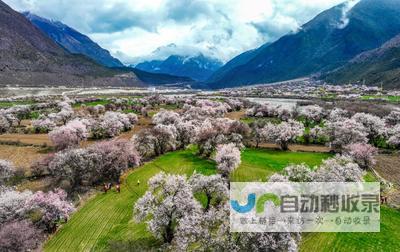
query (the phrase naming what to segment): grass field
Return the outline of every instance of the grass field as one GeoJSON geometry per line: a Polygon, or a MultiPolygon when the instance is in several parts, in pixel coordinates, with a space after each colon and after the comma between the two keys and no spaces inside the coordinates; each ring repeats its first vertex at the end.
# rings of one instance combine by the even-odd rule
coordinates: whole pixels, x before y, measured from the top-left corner
{"type": "Polygon", "coordinates": [[[106,99],[99,99],[101,100],[90,102],[85,102],[81,103],[81,102],[73,104],[74,109],[75,108],[79,108],[82,105],[84,105],[88,107],[92,107],[98,105],[106,105],[112,102],[106,99]]]}
{"type": "MultiPolygon", "coordinates": [[[[120,195],[113,191],[106,194],[100,193],[96,195],[85,204],[71,218],[47,243],[44,248],[45,251],[101,251],[107,249],[109,241],[117,241],[121,244],[128,242],[137,250],[143,245],[157,247],[158,243],[146,230],[145,224],[132,221],[132,211],[134,202],[146,191],[147,187],[146,181],[154,175],[162,171],[169,173],[190,175],[195,171],[208,175],[215,173],[215,162],[197,157],[195,148],[166,154],[144,165],[129,172],[124,180],[120,195]],[[141,184],[136,184],[139,179],[141,184]]],[[[322,233],[306,234],[303,239],[301,247],[302,251],[393,251],[400,246],[400,234],[398,226],[400,225],[400,213],[388,208],[382,208],[382,216],[381,233],[343,233],[339,234],[329,233],[322,233]]],[[[306,163],[312,167],[321,163],[322,159],[328,158],[331,154],[323,153],[291,152],[285,152],[263,149],[248,149],[242,152],[242,163],[232,176],[232,181],[264,181],[272,174],[280,171],[290,163],[306,163]]]]}
{"type": "Polygon", "coordinates": [[[348,252],[357,251],[372,251],[376,252],[381,251],[399,251],[400,245],[400,211],[385,207],[381,207],[381,229],[379,233],[310,233],[303,235],[301,247],[300,245],[301,251],[317,251],[321,252],[336,251],[344,251],[348,252]]]}
{"type": "Polygon", "coordinates": [[[36,102],[29,100],[25,100],[23,101],[0,101],[0,108],[7,108],[18,105],[28,105],[33,104],[36,102]]]}
{"type": "MultiPolygon", "coordinates": [[[[147,244],[157,244],[153,237],[147,232],[144,224],[137,224],[132,221],[132,211],[134,202],[146,191],[147,187],[146,181],[154,175],[162,171],[172,173],[189,175],[196,171],[207,175],[215,173],[215,162],[196,157],[194,148],[166,154],[153,161],[133,170],[127,177],[123,184],[121,195],[111,191],[107,194],[100,193],[90,200],[78,211],[72,217],[45,246],[45,251],[84,251],[101,250],[106,248],[109,240],[125,240],[143,241],[147,244]],[[136,184],[140,179],[140,186],[136,184]]],[[[311,153],[285,153],[268,150],[256,150],[250,149],[243,152],[242,163],[233,177],[236,181],[264,180],[273,173],[282,169],[289,163],[300,163],[304,162],[314,165],[320,163],[322,158],[327,158],[329,154],[311,153]]]]}
{"type": "Polygon", "coordinates": [[[378,99],[385,100],[391,102],[397,103],[400,102],[400,96],[391,96],[383,95],[385,96],[371,95],[364,95],[366,96],[362,96],[361,99],[364,100],[378,99]]]}

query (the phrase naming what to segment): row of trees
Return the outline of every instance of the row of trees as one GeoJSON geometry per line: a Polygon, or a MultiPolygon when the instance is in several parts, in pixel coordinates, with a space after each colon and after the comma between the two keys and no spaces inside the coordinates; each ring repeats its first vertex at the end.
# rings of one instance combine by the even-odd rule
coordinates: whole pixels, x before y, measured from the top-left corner
{"type": "Polygon", "coordinates": [[[87,190],[90,186],[105,182],[118,182],[121,174],[129,168],[140,165],[140,156],[131,142],[124,140],[112,140],[95,143],[87,148],[70,148],[47,156],[35,164],[33,171],[36,176],[45,175],[50,175],[53,179],[54,184],[58,185],[70,193],[83,191],[87,190]]]}

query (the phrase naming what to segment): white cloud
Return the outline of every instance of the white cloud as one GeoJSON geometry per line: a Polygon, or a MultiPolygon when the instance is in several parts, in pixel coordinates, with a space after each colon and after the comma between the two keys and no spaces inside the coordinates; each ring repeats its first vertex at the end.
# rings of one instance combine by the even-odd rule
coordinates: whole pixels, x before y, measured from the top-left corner
{"type": "Polygon", "coordinates": [[[84,33],[126,63],[131,63],[146,58],[159,58],[166,57],[168,52],[183,51],[187,54],[201,52],[207,55],[213,56],[225,61],[242,52],[259,46],[266,42],[271,42],[288,32],[297,30],[299,26],[306,22],[323,10],[340,3],[345,0],[203,0],[99,0],[4,0],[8,4],[20,11],[28,10],[43,17],[58,20],[84,33]],[[177,47],[165,49],[168,44],[175,44],[177,47]],[[156,48],[161,48],[151,55],[156,48]]]}
{"type": "Polygon", "coordinates": [[[340,22],[338,26],[339,29],[343,29],[348,25],[349,21],[348,15],[349,11],[361,0],[348,0],[344,5],[342,9],[342,16],[340,20],[340,22]]]}

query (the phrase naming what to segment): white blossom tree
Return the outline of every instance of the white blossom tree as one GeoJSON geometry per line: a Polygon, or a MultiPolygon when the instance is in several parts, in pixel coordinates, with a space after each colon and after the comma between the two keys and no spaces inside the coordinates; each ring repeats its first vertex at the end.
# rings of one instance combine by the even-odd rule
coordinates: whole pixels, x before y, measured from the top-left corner
{"type": "Polygon", "coordinates": [[[368,143],[367,135],[367,131],[363,125],[353,119],[346,119],[344,120],[332,122],[328,122],[326,126],[326,131],[329,137],[329,139],[333,148],[340,151],[345,146],[349,144],[356,143],[368,143]]]}
{"type": "Polygon", "coordinates": [[[322,121],[324,114],[323,108],[317,105],[311,105],[303,107],[302,107],[300,111],[300,116],[304,116],[306,126],[310,126],[311,122],[318,123],[322,121]]]}
{"type": "Polygon", "coordinates": [[[362,113],[357,113],[351,118],[355,121],[361,123],[364,127],[367,134],[367,138],[371,141],[373,141],[379,137],[380,136],[382,136],[385,128],[385,122],[379,117],[370,114],[362,113]]]}
{"type": "Polygon", "coordinates": [[[9,130],[11,126],[4,113],[0,113],[0,133],[4,133],[8,131],[9,130]]]}
{"type": "Polygon", "coordinates": [[[345,153],[351,157],[353,158],[353,159],[361,168],[366,169],[370,168],[370,167],[376,163],[375,156],[377,153],[377,149],[374,147],[368,144],[364,143],[356,143],[348,145],[345,148],[345,153]]]}
{"type": "Polygon", "coordinates": [[[188,121],[184,122],[181,121],[175,124],[175,125],[177,133],[176,138],[177,141],[180,146],[180,148],[183,148],[190,144],[194,142],[196,134],[196,126],[192,121],[188,121]]]}
{"type": "Polygon", "coordinates": [[[349,117],[349,112],[345,110],[339,108],[335,108],[331,110],[328,117],[330,121],[334,122],[338,121],[343,120],[349,117]]]}
{"type": "Polygon", "coordinates": [[[32,194],[30,191],[19,192],[14,190],[10,188],[0,188],[0,224],[4,224],[6,222],[17,219],[22,218],[25,213],[26,213],[26,209],[25,204],[32,194]]]}
{"type": "Polygon", "coordinates": [[[264,134],[264,138],[265,138],[270,141],[274,142],[280,146],[282,150],[288,150],[289,143],[293,142],[296,138],[302,135],[304,131],[304,127],[302,123],[292,120],[287,121],[289,122],[283,122],[280,124],[276,125],[269,123],[267,123],[263,129],[264,134]]]}
{"type": "Polygon", "coordinates": [[[358,165],[354,162],[352,158],[348,156],[337,155],[333,158],[328,159],[323,161],[320,167],[315,171],[313,181],[318,182],[357,182],[362,181],[363,177],[363,172],[358,165]]]}
{"type": "Polygon", "coordinates": [[[311,182],[313,179],[313,173],[310,167],[304,164],[299,164],[301,165],[290,165],[285,168],[283,172],[284,172],[285,176],[287,176],[288,180],[292,181],[293,182],[311,182]]]}
{"type": "Polygon", "coordinates": [[[395,111],[391,111],[385,118],[385,122],[390,126],[394,126],[398,124],[400,124],[400,110],[393,110],[395,111]]]}
{"type": "Polygon", "coordinates": [[[191,215],[186,215],[179,223],[171,250],[177,249],[185,251],[192,247],[193,245],[201,251],[297,251],[297,235],[288,233],[238,233],[230,232],[229,216],[230,209],[227,200],[225,203],[215,208],[213,207],[206,212],[198,213],[191,215]]]}
{"type": "Polygon", "coordinates": [[[229,179],[230,174],[240,165],[241,161],[241,157],[240,150],[232,143],[228,144],[220,145],[217,148],[217,150],[215,160],[217,164],[217,168],[222,177],[226,179],[229,179]]]}
{"type": "Polygon", "coordinates": [[[205,211],[210,209],[211,205],[216,206],[222,203],[228,199],[229,193],[227,185],[225,180],[219,175],[215,175],[207,176],[196,173],[190,177],[189,183],[192,187],[193,193],[201,193],[205,195],[206,199],[205,205],[204,207],[205,211]]]}
{"type": "Polygon", "coordinates": [[[147,226],[150,232],[159,239],[162,239],[165,244],[171,244],[175,236],[176,227],[185,216],[189,216],[200,210],[200,204],[194,199],[191,188],[186,178],[187,177],[176,175],[168,175],[164,173],[159,173],[150,179],[148,183],[149,188],[145,195],[138,199],[135,205],[134,210],[135,216],[137,221],[142,221],[146,220],[147,226]]]}
{"type": "Polygon", "coordinates": [[[15,168],[13,164],[9,161],[0,159],[0,186],[6,181],[13,176],[15,172],[15,168]]]}
{"type": "Polygon", "coordinates": [[[162,110],[153,116],[152,122],[155,124],[161,124],[168,125],[180,123],[181,119],[178,113],[168,110],[166,110],[162,109],[162,110]]]}

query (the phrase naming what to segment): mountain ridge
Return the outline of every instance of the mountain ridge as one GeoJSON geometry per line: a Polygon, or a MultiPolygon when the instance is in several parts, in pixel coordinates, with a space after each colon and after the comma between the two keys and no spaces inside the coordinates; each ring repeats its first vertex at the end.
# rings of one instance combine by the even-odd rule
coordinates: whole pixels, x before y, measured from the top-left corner
{"type": "Polygon", "coordinates": [[[345,64],[355,56],[362,52],[376,48],[400,32],[400,8],[396,0],[383,0],[379,1],[369,0],[361,0],[350,9],[344,12],[345,4],[338,5],[322,12],[301,27],[299,31],[285,35],[273,43],[256,52],[255,56],[245,64],[235,67],[224,72],[226,66],[229,62],[212,76],[208,79],[209,85],[213,88],[230,87],[280,81],[318,74],[335,69],[345,64]]]}
{"type": "Polygon", "coordinates": [[[22,14],[38,28],[48,36],[54,41],[61,46],[71,53],[76,54],[81,54],[85,55],[94,60],[98,63],[107,67],[123,67],[124,65],[117,59],[111,56],[110,52],[102,48],[96,43],[87,36],[72,28],[59,21],[50,20],[39,16],[34,14],[30,12],[23,12],[22,14]]]}

